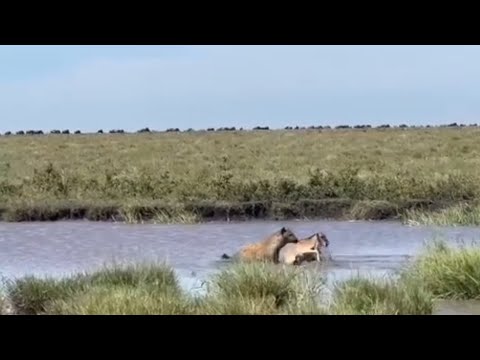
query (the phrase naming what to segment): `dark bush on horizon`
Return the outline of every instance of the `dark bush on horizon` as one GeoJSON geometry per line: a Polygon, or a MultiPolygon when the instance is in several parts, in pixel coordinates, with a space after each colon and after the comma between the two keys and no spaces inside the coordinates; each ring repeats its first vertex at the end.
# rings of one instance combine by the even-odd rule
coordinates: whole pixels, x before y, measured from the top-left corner
{"type": "MultiPolygon", "coordinates": [[[[476,123],[467,124],[469,123],[460,123],[454,122],[449,124],[429,125],[412,125],[402,124],[395,126],[387,124],[382,124],[375,127],[378,129],[383,129],[396,128],[405,129],[409,128],[414,129],[449,128],[477,127],[480,125],[476,123]]],[[[332,127],[328,125],[324,126],[319,125],[319,126],[312,125],[307,127],[294,126],[285,126],[284,130],[319,130],[326,129],[324,130],[332,129],[332,127]]],[[[209,128],[205,130],[196,130],[192,128],[185,130],[185,132],[208,131],[214,132],[215,131],[219,132],[226,131],[243,131],[243,128],[229,127],[220,127],[218,128],[209,128]]],[[[8,131],[2,134],[6,136],[15,134],[18,135],[41,135],[45,133],[41,130],[21,130],[14,132],[8,131]]],[[[370,125],[358,124],[353,126],[347,125],[339,125],[334,127],[334,129],[369,129],[373,127],[370,125]]],[[[51,134],[71,134],[70,130],[61,130],[55,129],[48,132],[51,134]]],[[[251,130],[271,130],[269,126],[256,126],[251,130]]],[[[111,133],[126,133],[123,129],[115,129],[108,131],[111,133]]],[[[148,127],[136,131],[137,133],[152,132],[148,127]]],[[[170,128],[165,131],[168,132],[181,132],[180,128],[170,128]]],[[[75,130],[74,134],[82,134],[81,130],[75,130]]],[[[101,129],[96,132],[102,134],[105,132],[101,129]]]]}
{"type": "Polygon", "coordinates": [[[43,131],[41,130],[28,130],[26,133],[26,134],[31,135],[42,135],[43,133],[43,131]]]}

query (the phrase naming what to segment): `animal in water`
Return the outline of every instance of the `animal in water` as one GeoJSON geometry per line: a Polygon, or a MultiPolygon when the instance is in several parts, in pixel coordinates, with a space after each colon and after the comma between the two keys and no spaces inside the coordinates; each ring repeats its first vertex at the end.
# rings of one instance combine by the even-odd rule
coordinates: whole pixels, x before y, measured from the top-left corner
{"type": "Polygon", "coordinates": [[[320,232],[312,235],[293,244],[288,244],[281,249],[279,256],[279,261],[284,264],[299,265],[304,262],[321,261],[323,250],[329,246],[329,241],[325,234],[320,232]]]}
{"type": "Polygon", "coordinates": [[[232,256],[225,254],[221,255],[223,259],[228,259],[244,261],[261,261],[279,263],[279,253],[281,248],[288,244],[293,244],[299,242],[297,237],[289,228],[283,227],[280,230],[268,236],[260,242],[247,245],[232,256]]]}

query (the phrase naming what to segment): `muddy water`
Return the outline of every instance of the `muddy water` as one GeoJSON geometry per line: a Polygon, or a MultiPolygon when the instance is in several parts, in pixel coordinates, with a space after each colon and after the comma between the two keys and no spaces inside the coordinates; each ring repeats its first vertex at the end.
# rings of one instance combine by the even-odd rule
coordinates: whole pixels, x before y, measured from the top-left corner
{"type": "Polygon", "coordinates": [[[330,241],[330,253],[333,259],[323,270],[329,281],[340,280],[356,272],[376,276],[380,276],[398,268],[421,249],[425,241],[439,236],[450,242],[471,242],[479,235],[478,228],[457,227],[453,228],[409,227],[393,222],[368,222],[304,221],[229,223],[214,223],[195,225],[136,225],[80,221],[70,222],[0,223],[0,273],[6,277],[18,277],[28,274],[58,276],[67,275],[76,271],[91,270],[108,263],[150,260],[165,260],[175,268],[186,288],[193,288],[210,274],[226,264],[220,257],[223,253],[231,254],[247,243],[258,241],[283,226],[288,226],[300,237],[305,237],[319,231],[325,232],[330,241]]]}

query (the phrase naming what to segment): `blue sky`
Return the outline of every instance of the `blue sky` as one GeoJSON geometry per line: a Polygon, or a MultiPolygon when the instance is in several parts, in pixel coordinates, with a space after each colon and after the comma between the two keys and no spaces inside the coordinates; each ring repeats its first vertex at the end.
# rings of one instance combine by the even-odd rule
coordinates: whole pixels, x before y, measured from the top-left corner
{"type": "Polygon", "coordinates": [[[161,130],[171,127],[196,128],[231,126],[250,128],[259,125],[272,127],[351,124],[437,124],[455,122],[472,123],[480,120],[480,46],[237,46],[5,46],[0,46],[0,132],[34,129],[64,129],[88,131],[119,129],[134,131],[144,127],[161,130]]]}

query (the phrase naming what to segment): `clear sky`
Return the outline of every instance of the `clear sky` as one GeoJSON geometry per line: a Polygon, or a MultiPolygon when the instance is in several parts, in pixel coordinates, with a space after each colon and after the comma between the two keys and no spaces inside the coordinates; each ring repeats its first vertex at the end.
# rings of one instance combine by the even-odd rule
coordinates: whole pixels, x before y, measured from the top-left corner
{"type": "Polygon", "coordinates": [[[210,127],[231,126],[251,128],[258,125],[279,128],[290,126],[357,124],[407,124],[480,123],[480,46],[472,46],[251,46],[5,46],[0,46],[0,132],[35,129],[41,130],[64,129],[87,131],[118,129],[134,131],[144,127],[161,130],[171,127],[200,129],[210,127]]]}

